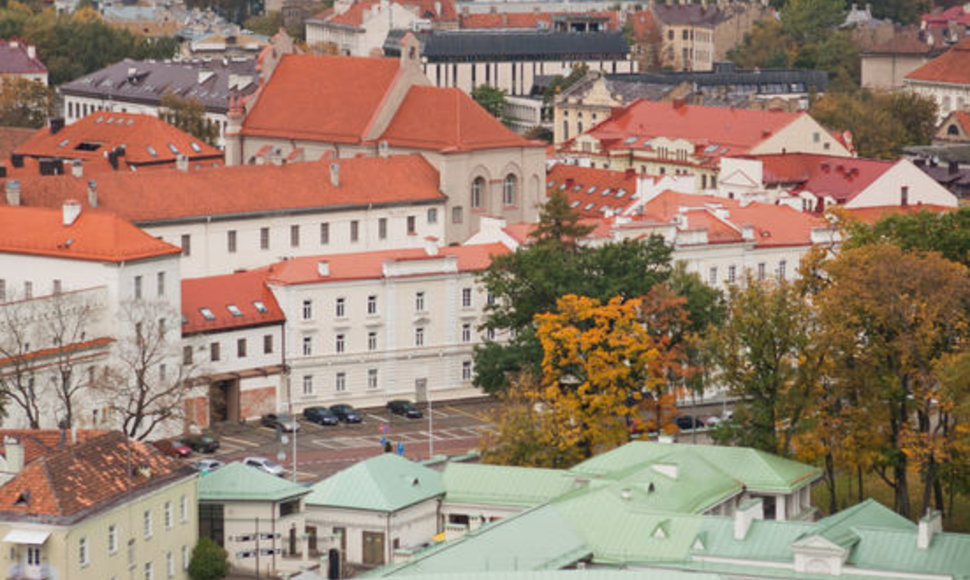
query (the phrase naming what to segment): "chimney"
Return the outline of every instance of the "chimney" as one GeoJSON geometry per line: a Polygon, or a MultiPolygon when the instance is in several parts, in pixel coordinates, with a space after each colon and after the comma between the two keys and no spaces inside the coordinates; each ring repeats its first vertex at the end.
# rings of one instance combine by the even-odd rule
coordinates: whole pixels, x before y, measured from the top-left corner
{"type": "Polygon", "coordinates": [[[20,182],[17,180],[6,180],[5,185],[6,201],[9,206],[19,206],[21,203],[21,193],[20,182]]]}
{"type": "Polygon", "coordinates": [[[389,146],[387,140],[381,140],[378,144],[378,155],[382,158],[387,158],[389,155],[389,146]]]}
{"type": "Polygon", "coordinates": [[[950,175],[954,175],[958,173],[959,171],[959,166],[958,162],[954,161],[949,161],[948,164],[948,174],[950,175]]]}
{"type": "Polygon", "coordinates": [[[436,16],[441,17],[442,5],[440,1],[435,1],[434,6],[436,16]]]}
{"type": "Polygon", "coordinates": [[[61,130],[65,127],[65,120],[60,117],[55,117],[50,119],[49,124],[49,131],[51,135],[57,134],[61,130]]]}
{"type": "Polygon", "coordinates": [[[187,155],[179,153],[176,157],[176,170],[184,172],[188,172],[189,168],[189,160],[187,155]]]}
{"type": "Polygon", "coordinates": [[[36,59],[36,47],[32,45],[27,45],[26,48],[28,56],[31,59],[36,59]]]}
{"type": "Polygon", "coordinates": [[[676,110],[682,109],[686,104],[686,100],[681,98],[679,99],[674,99],[672,102],[673,108],[676,110]]]}
{"type": "Polygon", "coordinates": [[[83,177],[83,162],[80,160],[75,160],[71,162],[71,173],[73,177],[78,178],[83,177]]]}
{"type": "Polygon", "coordinates": [[[745,241],[750,241],[755,239],[755,229],[753,225],[742,225],[742,236],[745,241]]]}
{"type": "Polygon", "coordinates": [[[23,445],[18,439],[11,437],[4,437],[5,458],[7,465],[7,472],[13,474],[19,473],[23,469],[25,456],[23,445]]]}
{"type": "Polygon", "coordinates": [[[319,276],[323,277],[327,277],[330,275],[330,271],[329,262],[325,261],[319,261],[317,265],[317,269],[319,276]]]}
{"type": "Polygon", "coordinates": [[[330,182],[333,187],[339,187],[340,181],[340,167],[338,162],[332,162],[330,165],[330,182]]]}
{"type": "Polygon", "coordinates": [[[936,510],[928,510],[927,514],[921,518],[918,524],[917,545],[918,549],[925,550],[929,548],[932,542],[933,536],[938,533],[942,533],[942,515],[940,511],[936,510]]]}
{"type": "Polygon", "coordinates": [[[81,212],[81,206],[80,202],[74,199],[70,199],[65,201],[62,207],[62,222],[65,227],[71,226],[78,218],[81,212]]]}
{"type": "Polygon", "coordinates": [[[438,241],[436,237],[432,236],[424,237],[424,250],[428,256],[437,256],[439,252],[438,241]]]}
{"type": "Polygon", "coordinates": [[[95,180],[90,180],[88,184],[88,202],[90,207],[94,208],[98,207],[98,199],[97,184],[95,180]]]}
{"type": "Polygon", "coordinates": [[[752,498],[738,506],[734,514],[734,539],[739,541],[744,540],[754,520],[764,520],[763,502],[761,498],[752,498]]]}

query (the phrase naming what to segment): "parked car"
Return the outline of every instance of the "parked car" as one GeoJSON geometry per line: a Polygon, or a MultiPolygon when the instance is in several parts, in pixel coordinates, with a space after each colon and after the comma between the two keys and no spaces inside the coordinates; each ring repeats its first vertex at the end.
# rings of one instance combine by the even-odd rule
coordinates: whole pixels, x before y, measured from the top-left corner
{"type": "Polygon", "coordinates": [[[192,465],[196,470],[204,472],[208,472],[213,471],[222,467],[225,465],[222,461],[214,459],[209,458],[205,458],[197,461],[192,465]]]}
{"type": "Polygon", "coordinates": [[[262,471],[271,475],[282,477],[285,475],[285,470],[280,464],[275,463],[264,457],[253,456],[255,457],[246,457],[243,462],[246,465],[262,471]]]}
{"type": "Polygon", "coordinates": [[[192,449],[180,441],[176,440],[161,440],[153,442],[153,445],[165,455],[175,457],[184,458],[189,457],[192,453],[192,449]]]}
{"type": "Polygon", "coordinates": [[[715,427],[724,422],[730,421],[733,415],[733,410],[727,410],[719,415],[715,415],[708,417],[705,421],[706,426],[711,427],[715,427]]]}
{"type": "Polygon", "coordinates": [[[194,451],[204,453],[212,453],[219,449],[220,444],[217,438],[207,435],[192,435],[183,438],[182,442],[194,451]]]}
{"type": "Polygon", "coordinates": [[[299,431],[300,426],[296,419],[287,414],[267,414],[262,416],[261,423],[264,426],[272,428],[278,428],[284,432],[294,432],[299,431]]]}
{"type": "Polygon", "coordinates": [[[705,427],[704,422],[700,419],[691,415],[680,415],[675,418],[675,425],[681,430],[686,430],[701,429],[705,427]]]}
{"type": "Polygon", "coordinates": [[[423,417],[423,413],[416,405],[409,401],[405,400],[393,400],[387,403],[387,408],[391,413],[409,418],[419,418],[423,417]]]}
{"type": "Polygon", "coordinates": [[[334,413],[338,418],[341,421],[348,423],[358,423],[362,422],[362,416],[359,411],[358,411],[351,406],[346,404],[338,404],[330,407],[330,411],[334,413]]]}
{"type": "Polygon", "coordinates": [[[303,410],[303,417],[308,421],[322,425],[336,425],[339,423],[339,419],[337,415],[329,409],[325,407],[308,407],[303,410]]]}

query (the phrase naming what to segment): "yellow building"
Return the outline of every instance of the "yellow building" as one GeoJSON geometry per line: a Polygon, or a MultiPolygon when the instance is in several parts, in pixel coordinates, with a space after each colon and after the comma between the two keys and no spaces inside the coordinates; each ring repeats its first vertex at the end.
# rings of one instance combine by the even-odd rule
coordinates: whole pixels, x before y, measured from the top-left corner
{"type": "Polygon", "coordinates": [[[76,435],[56,431],[3,432],[4,459],[0,461],[0,473],[6,480],[0,488],[0,568],[8,580],[122,580],[186,580],[189,559],[197,538],[197,474],[189,467],[144,443],[128,441],[121,432],[95,433],[77,440],[76,435]]]}

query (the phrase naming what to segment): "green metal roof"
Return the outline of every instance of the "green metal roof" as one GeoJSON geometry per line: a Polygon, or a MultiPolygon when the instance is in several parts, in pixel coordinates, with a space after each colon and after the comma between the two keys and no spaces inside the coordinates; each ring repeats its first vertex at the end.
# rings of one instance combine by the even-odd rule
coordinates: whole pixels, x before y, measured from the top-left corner
{"type": "Polygon", "coordinates": [[[541,504],[574,489],[577,484],[574,477],[567,472],[560,470],[460,463],[449,463],[445,468],[443,474],[443,483],[447,491],[446,500],[450,502],[523,507],[529,507],[541,504]]]}
{"type": "Polygon", "coordinates": [[[915,529],[909,531],[858,527],[853,530],[860,538],[849,558],[849,562],[855,566],[887,571],[951,574],[957,580],[970,579],[970,534],[939,533],[934,535],[928,549],[919,549],[917,545],[917,533],[915,529]]]}
{"type": "Polygon", "coordinates": [[[477,572],[423,573],[408,574],[409,580],[495,580],[499,578],[503,580],[686,580],[720,580],[724,577],[720,575],[669,570],[647,569],[627,570],[596,568],[579,570],[504,571],[496,572],[481,571],[477,572]]]}
{"type": "Polygon", "coordinates": [[[234,462],[199,477],[198,495],[199,501],[279,501],[300,496],[309,492],[308,488],[266,473],[238,462],[234,462]]]}
{"type": "Polygon", "coordinates": [[[314,505],[385,512],[393,512],[418,502],[444,494],[441,473],[394,454],[385,453],[355,464],[312,486],[310,495],[306,499],[307,505],[314,505]]]}
{"type": "Polygon", "coordinates": [[[743,540],[735,540],[734,535],[734,521],[733,517],[717,516],[705,516],[696,539],[700,539],[698,543],[692,546],[691,553],[700,556],[714,556],[750,560],[785,562],[792,560],[791,544],[797,540],[815,530],[815,524],[796,521],[754,520],[751,524],[743,540]]]}
{"type": "Polygon", "coordinates": [[[818,535],[838,545],[846,548],[855,544],[860,539],[853,529],[861,526],[908,531],[914,531],[917,525],[874,500],[868,499],[863,502],[820,520],[815,524],[816,528],[812,535],[818,535]]]}

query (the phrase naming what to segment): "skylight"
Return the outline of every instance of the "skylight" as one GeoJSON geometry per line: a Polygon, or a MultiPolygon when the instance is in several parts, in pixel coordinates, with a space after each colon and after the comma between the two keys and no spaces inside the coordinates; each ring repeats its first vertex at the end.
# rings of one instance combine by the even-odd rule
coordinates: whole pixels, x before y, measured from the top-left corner
{"type": "Polygon", "coordinates": [[[158,155],[157,151],[155,150],[153,146],[149,145],[146,147],[149,154],[153,157],[157,157],[158,155]]]}
{"type": "Polygon", "coordinates": [[[179,154],[180,152],[176,146],[172,143],[168,143],[168,148],[175,154],[179,154]]]}
{"type": "Polygon", "coordinates": [[[209,321],[214,321],[215,317],[212,311],[208,307],[200,308],[200,312],[205,319],[209,321]]]}
{"type": "Polygon", "coordinates": [[[579,200],[575,200],[577,201],[572,202],[570,207],[573,208],[575,208],[579,206],[581,202],[579,200]]]}
{"type": "Polygon", "coordinates": [[[610,188],[606,188],[602,190],[601,194],[602,196],[606,196],[610,194],[612,191],[612,189],[610,188]]]}
{"type": "Polygon", "coordinates": [[[621,188],[616,192],[616,197],[619,198],[623,198],[627,193],[625,189],[621,188]]]}
{"type": "Polygon", "coordinates": [[[623,143],[626,145],[630,145],[636,142],[638,138],[639,137],[634,136],[626,138],[623,143]]]}
{"type": "Polygon", "coordinates": [[[58,145],[59,148],[63,148],[64,147],[68,144],[69,140],[70,139],[63,139],[58,145]]]}
{"type": "Polygon", "coordinates": [[[238,317],[242,316],[242,313],[240,309],[234,304],[228,304],[227,309],[233,316],[238,317]]]}
{"type": "Polygon", "coordinates": [[[190,146],[194,152],[195,151],[196,153],[200,153],[202,150],[199,144],[195,142],[191,142],[190,146]]]}
{"type": "Polygon", "coordinates": [[[556,183],[554,180],[547,182],[547,189],[550,188],[554,187],[556,183]]]}
{"type": "Polygon", "coordinates": [[[99,115],[95,121],[96,124],[98,124],[102,122],[104,118],[103,115],[99,115]]]}
{"type": "Polygon", "coordinates": [[[704,153],[708,153],[706,154],[712,153],[718,149],[719,145],[715,144],[707,146],[704,150],[704,153]]]}
{"type": "Polygon", "coordinates": [[[587,194],[591,194],[595,192],[596,188],[596,186],[592,186],[587,190],[587,194]]]}
{"type": "Polygon", "coordinates": [[[582,185],[581,184],[577,184],[573,187],[573,191],[576,192],[577,192],[581,191],[582,187],[582,185]]]}
{"type": "Polygon", "coordinates": [[[253,304],[257,311],[260,313],[264,314],[268,312],[268,310],[263,301],[254,301],[253,304]]]}
{"type": "Polygon", "coordinates": [[[587,211],[592,209],[596,206],[595,205],[594,203],[588,203],[584,208],[584,210],[588,210],[587,211]]]}

